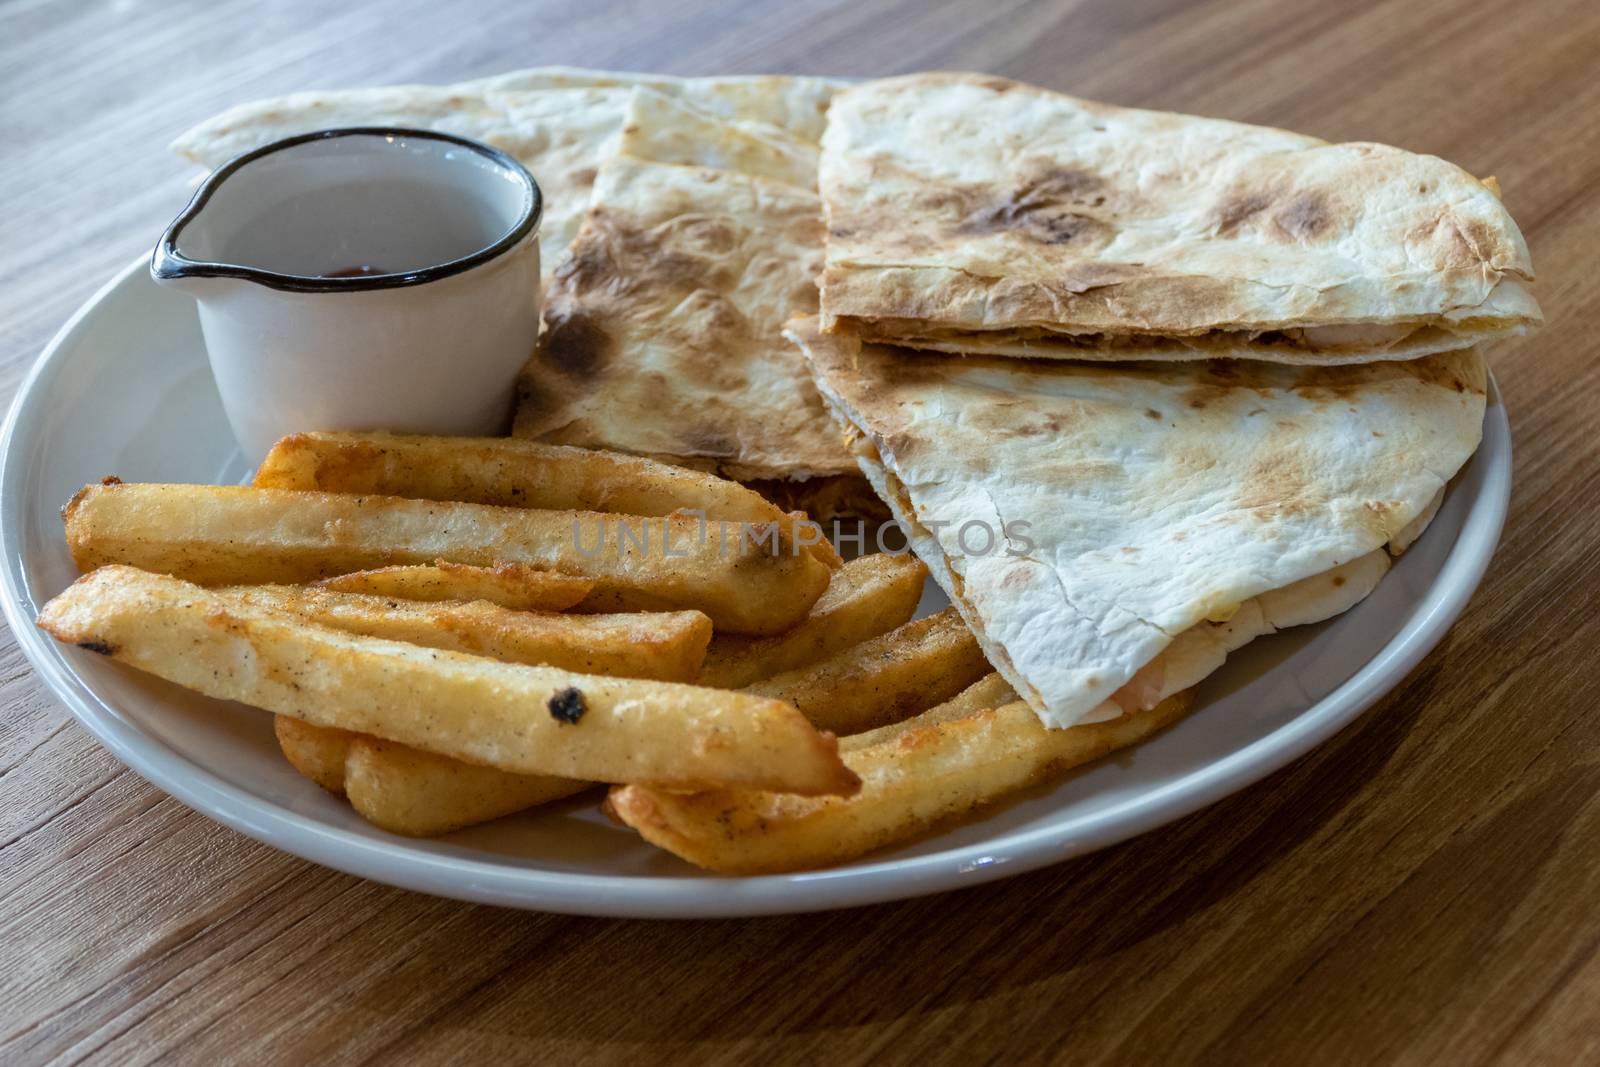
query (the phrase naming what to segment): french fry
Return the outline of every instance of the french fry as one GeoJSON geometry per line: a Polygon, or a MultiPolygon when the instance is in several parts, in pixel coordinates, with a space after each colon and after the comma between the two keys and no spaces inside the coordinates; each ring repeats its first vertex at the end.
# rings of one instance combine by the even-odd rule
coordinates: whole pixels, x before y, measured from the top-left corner
{"type": "Polygon", "coordinates": [[[786,672],[746,687],[742,691],[789,702],[818,727],[841,735],[857,733],[893,722],[948,700],[992,670],[977,642],[953,607],[863,642],[807,667],[786,672]]]}
{"type": "MultiPolygon", "coordinates": [[[[469,438],[379,433],[316,433],[299,433],[281,439],[268,454],[254,478],[256,487],[394,496],[552,510],[577,510],[660,517],[685,509],[703,511],[708,519],[755,523],[777,522],[788,537],[797,536],[797,520],[752,490],[713,475],[625,454],[503,438],[469,438]]],[[[824,538],[811,545],[812,554],[835,567],[842,561],[824,538]]]]}
{"type": "Polygon", "coordinates": [[[1114,720],[1059,730],[1046,729],[1023,701],[909,731],[885,742],[847,753],[844,760],[862,779],[861,791],[847,798],[801,797],[781,793],[723,790],[684,794],[632,785],[612,789],[607,810],[651,842],[705,869],[732,874],[774,873],[832,865],[913,837],[1147,737],[1182,717],[1189,705],[1188,691],[1168,698],[1153,709],[1114,720]]]}
{"type": "Polygon", "coordinates": [[[946,701],[906,719],[863,732],[840,737],[840,752],[853,751],[881,743],[910,730],[966,717],[979,711],[1000,707],[1017,701],[1018,697],[1009,684],[997,673],[990,673],[946,701]]]}
{"type": "Polygon", "coordinates": [[[344,790],[355,810],[374,825],[391,832],[413,837],[434,836],[497,818],[591,788],[593,783],[551,776],[516,774],[472,764],[371,737],[357,737],[351,742],[341,772],[344,790]]]}
{"type": "Polygon", "coordinates": [[[284,715],[277,715],[274,721],[274,732],[280,748],[290,764],[304,776],[331,793],[343,796],[346,758],[352,743],[358,735],[339,729],[318,727],[284,715]]]}
{"type": "Polygon", "coordinates": [[[502,662],[552,666],[592,674],[673,681],[692,681],[699,670],[713,629],[710,619],[698,611],[596,615],[571,615],[514,611],[481,601],[421,603],[301,586],[266,585],[229,587],[213,590],[227,604],[290,612],[311,622],[356,634],[489,657],[502,662]]]}
{"type": "Polygon", "coordinates": [[[565,611],[574,607],[593,592],[595,581],[550,572],[527,564],[501,563],[487,568],[436,560],[432,565],[403,565],[359,571],[322,580],[318,585],[331,590],[421,601],[485,601],[518,611],[565,611]]]}
{"type": "MultiPolygon", "coordinates": [[[[478,602],[415,603],[315,588],[276,586],[248,586],[214,590],[218,596],[246,606],[291,612],[310,621],[349,632],[488,656],[501,661],[538,664],[619,676],[688,682],[697,671],[711,632],[710,620],[698,612],[590,616],[536,615],[478,602]]],[[[347,795],[358,812],[382,828],[413,836],[443,833],[579,791],[589,784],[550,776],[513,774],[326,727],[316,726],[279,714],[274,726],[281,750],[295,768],[328,791],[347,795]]]]}
{"type": "Polygon", "coordinates": [[[633,781],[689,789],[719,785],[810,793],[852,791],[857,781],[839,760],[835,738],[818,732],[788,704],[747,694],[665,682],[603,678],[554,668],[524,666],[331,630],[270,610],[243,606],[187,582],[118,565],[89,573],[47,604],[38,624],[58,639],[118,660],[213,697],[242,702],[324,726],[368,734],[468,762],[514,772],[613,782],[633,781]]]}
{"type": "Polygon", "coordinates": [[[318,579],[379,566],[433,562],[439,558],[483,567],[502,562],[533,564],[596,582],[584,606],[595,611],[699,609],[722,630],[761,635],[780,632],[800,622],[828,584],[829,569],[811,556],[757,546],[744,538],[722,545],[713,537],[702,543],[696,519],[650,518],[496,507],[486,505],[241,487],[112,483],[85,487],[64,511],[68,544],[81,570],[118,562],[207,584],[294,582],[318,579]]]}
{"type": "Polygon", "coordinates": [[[737,689],[779,673],[803,667],[906,623],[914,612],[923,588],[927,568],[913,556],[878,553],[857,558],[834,572],[827,588],[803,622],[779,635],[755,638],[732,635],[714,636],[698,684],[737,689]]]}
{"type": "MultiPolygon", "coordinates": [[[[488,656],[501,661],[540,664],[591,673],[675,681],[690,681],[698,670],[711,630],[710,620],[698,612],[582,616],[538,615],[504,609],[485,603],[415,603],[304,587],[250,586],[214,590],[218,596],[244,606],[291,612],[312,622],[349,632],[488,656]]],[[[359,812],[385,828],[414,835],[438,833],[499,816],[585,787],[569,780],[507,773],[385,743],[352,749],[353,733],[313,725],[279,714],[274,725],[280,747],[293,766],[325,789],[348,794],[359,812]],[[361,752],[361,785],[351,787],[346,765],[347,754],[361,752]]]]}

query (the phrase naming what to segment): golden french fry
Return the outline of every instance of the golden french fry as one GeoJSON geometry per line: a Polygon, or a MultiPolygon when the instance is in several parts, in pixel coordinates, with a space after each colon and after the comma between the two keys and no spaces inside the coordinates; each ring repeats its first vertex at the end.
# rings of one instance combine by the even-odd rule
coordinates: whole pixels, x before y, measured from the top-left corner
{"type": "Polygon", "coordinates": [[[727,688],[739,688],[786,671],[803,667],[906,623],[912,617],[922,592],[927,569],[916,557],[876,554],[861,557],[834,571],[829,585],[804,621],[784,633],[768,637],[714,636],[698,684],[727,688]]]}
{"type": "MultiPolygon", "coordinates": [[[[289,611],[312,622],[353,633],[484,655],[506,662],[532,663],[618,676],[688,681],[696,674],[711,632],[710,620],[698,612],[589,616],[539,615],[507,610],[482,602],[415,603],[304,587],[249,586],[214,590],[219,597],[250,607],[289,611]]],[[[281,749],[297,769],[326,789],[347,794],[357,811],[382,828],[415,836],[446,832],[578,791],[587,784],[546,776],[513,774],[407,748],[277,715],[276,730],[281,749]]]]}
{"type": "Polygon", "coordinates": [[[363,733],[501,770],[581,779],[648,782],[676,789],[717,785],[780,789],[803,793],[852,791],[856,779],[840,762],[834,737],[819,733],[789,705],[751,695],[666,682],[604,678],[555,668],[519,665],[335,631],[275,611],[244,606],[188,582],[121,566],[106,566],[86,576],[47,603],[38,624],[58,639],[107,656],[214,697],[242,702],[319,725],[363,733]]]}
{"type": "Polygon", "coordinates": [[[593,787],[593,783],[541,775],[513,774],[490,767],[477,766],[391,742],[359,736],[349,746],[348,757],[341,769],[345,792],[357,813],[384,830],[409,836],[433,836],[498,818],[593,787]]]}
{"type": "Polygon", "coordinates": [[[1009,684],[997,673],[990,673],[946,701],[906,719],[863,732],[840,737],[840,752],[852,751],[878,744],[914,729],[966,717],[979,711],[1003,706],[1017,701],[1018,697],[1009,684]]]}
{"type": "Polygon", "coordinates": [[[841,735],[861,732],[904,718],[949,699],[992,670],[977,642],[953,607],[860,643],[808,667],[786,672],[746,687],[742,691],[790,702],[818,727],[841,735]]]}
{"type": "MultiPolygon", "coordinates": [[[[286,611],[339,630],[482,655],[505,662],[533,663],[618,676],[688,681],[696,674],[711,632],[710,620],[698,612],[621,615],[569,616],[511,611],[483,602],[407,602],[366,595],[292,586],[248,586],[214,590],[218,596],[246,606],[286,611]]],[[[383,829],[414,836],[442,833],[501,816],[585,788],[590,784],[542,775],[513,774],[278,715],[275,728],[283,753],[298,770],[328,790],[347,795],[358,812],[383,829]]]]}
{"type": "Polygon", "coordinates": [[[515,611],[480,601],[422,603],[301,586],[264,585],[227,587],[214,590],[215,595],[229,604],[291,612],[313,623],[356,634],[484,656],[504,662],[551,666],[593,674],[674,681],[693,681],[700,668],[712,630],[711,620],[698,611],[593,615],[571,615],[515,611]]]}
{"type": "MultiPolygon", "coordinates": [[[[798,529],[795,519],[750,489],[716,476],[625,454],[503,438],[469,438],[379,433],[317,433],[300,433],[283,438],[271,450],[254,477],[256,487],[395,496],[552,510],[592,511],[659,517],[686,509],[704,512],[708,519],[756,523],[776,522],[792,538],[798,529]]],[[[837,567],[840,559],[826,540],[819,540],[811,550],[822,561],[837,567]]]]}
{"type": "Polygon", "coordinates": [[[559,574],[526,564],[500,563],[487,568],[438,560],[429,565],[403,565],[359,571],[321,580],[318,584],[326,589],[419,601],[484,601],[518,611],[565,611],[576,606],[593,592],[595,581],[559,574]]]}
{"type": "Polygon", "coordinates": [[[1187,690],[1149,710],[1114,720],[1059,730],[1047,729],[1022,701],[908,731],[888,741],[847,753],[844,760],[862,779],[861,791],[849,797],[800,797],[782,793],[723,790],[686,794],[633,785],[612,789],[607,810],[649,841],[703,868],[730,874],[774,873],[836,864],[910,838],[1139,741],[1182,717],[1190,704],[1187,690]]]}
{"type": "Polygon", "coordinates": [[[240,487],[114,483],[85,487],[64,510],[67,541],[81,570],[118,562],[207,584],[307,581],[378,566],[447,560],[481,566],[503,562],[528,563],[596,581],[585,607],[596,611],[699,609],[712,618],[718,628],[738,633],[777,633],[800,622],[828,584],[829,569],[809,555],[753,544],[743,537],[723,545],[713,537],[702,542],[697,520],[534,510],[397,498],[240,487]]]}
{"type": "Polygon", "coordinates": [[[274,722],[275,735],[281,750],[290,764],[304,776],[330,792],[343,796],[346,757],[352,743],[358,735],[339,729],[317,727],[285,715],[277,715],[274,722]]]}

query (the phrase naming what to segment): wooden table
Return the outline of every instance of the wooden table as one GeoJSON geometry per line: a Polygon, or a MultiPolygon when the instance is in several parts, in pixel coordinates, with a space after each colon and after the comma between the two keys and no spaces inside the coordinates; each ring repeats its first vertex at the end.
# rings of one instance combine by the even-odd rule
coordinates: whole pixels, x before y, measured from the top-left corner
{"type": "Polygon", "coordinates": [[[1493,571],[1446,642],[1384,702],[1320,751],[1228,801],[1115,849],[979,889],[851,912],[753,921],[653,923],[576,919],[467,906],[366,883],[273,851],[183,808],[105,754],[41,687],[8,636],[0,653],[0,1062],[496,1060],[846,1063],[1041,1054],[1084,1062],[1575,1062],[1600,1055],[1600,724],[1596,450],[1600,405],[1600,6],[1592,1],[1279,3],[1271,0],[1076,2],[585,3],[253,5],[14,1],[0,9],[0,391],[7,397],[56,327],[115,270],[148,246],[186,198],[190,170],[162,147],[179,130],[230,103],[298,88],[450,80],[546,62],[694,73],[796,71],[866,75],[934,67],[989,69],[1118,103],[1178,109],[1410,147],[1498,177],[1534,251],[1550,325],[1535,339],[1491,354],[1514,426],[1517,463],[1511,518],[1493,571]]]}

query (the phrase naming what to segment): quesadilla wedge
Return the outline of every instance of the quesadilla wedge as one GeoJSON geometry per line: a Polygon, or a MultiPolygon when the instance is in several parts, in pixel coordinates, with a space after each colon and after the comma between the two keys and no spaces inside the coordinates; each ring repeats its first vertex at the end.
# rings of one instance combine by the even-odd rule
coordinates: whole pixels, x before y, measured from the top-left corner
{"type": "Polygon", "coordinates": [[[866,83],[834,97],[823,142],[820,182],[830,224],[820,307],[828,329],[843,323],[868,339],[951,352],[1079,360],[1190,360],[1219,357],[1317,365],[1409,359],[1522,332],[1542,318],[1529,289],[1534,273],[1523,238],[1492,186],[1443,160],[1377,144],[1332,144],[1284,130],[1092,103],[993,76],[921,74],[866,83]]]}
{"type": "Polygon", "coordinates": [[[1479,445],[1487,376],[1477,352],[1464,350],[1401,362],[1313,369],[1240,362],[1119,365],[932,356],[823,332],[815,319],[792,323],[789,334],[805,351],[821,392],[850,434],[860,466],[983,645],[987,658],[1048,725],[1064,727],[1083,720],[1202,623],[1233,619],[1243,603],[1414,539],[1446,483],[1479,445]]]}
{"type": "Polygon", "coordinates": [[[604,164],[578,237],[554,277],[546,308],[547,331],[521,379],[514,434],[554,443],[609,448],[709,469],[735,479],[806,479],[856,473],[856,463],[845,450],[800,355],[781,334],[787,317],[815,311],[814,278],[822,254],[819,200],[807,190],[721,170],[667,165],[620,156],[604,164]]]}

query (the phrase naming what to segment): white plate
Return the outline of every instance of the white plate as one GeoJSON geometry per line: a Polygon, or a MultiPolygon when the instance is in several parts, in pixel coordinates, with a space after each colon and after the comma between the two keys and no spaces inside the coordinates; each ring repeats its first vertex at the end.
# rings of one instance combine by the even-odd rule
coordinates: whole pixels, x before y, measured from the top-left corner
{"type": "Polygon", "coordinates": [[[141,259],[112,281],[65,325],[21,388],[0,441],[0,541],[5,549],[4,612],[29,660],[88,730],[128,765],[182,802],[254,838],[324,865],[392,884],[460,899],[564,912],[645,917],[727,916],[816,910],[894,899],[984,882],[1088,852],[1169,822],[1256,781],[1328,738],[1401,680],[1437,642],[1461,611],[1489,562],[1505,515],[1511,470],[1508,424],[1492,383],[1483,445],[1453,485],[1433,525],[1361,606],[1334,621],[1254,642],[1203,685],[1195,713],[1157,737],[986,816],[909,845],[837,869],[793,875],[740,878],[709,877],[605,821],[590,797],[425,842],[393,837],[368,826],[347,807],[294,773],[275,749],[269,715],[209,700],[48,639],[34,626],[37,606],[76,577],[59,525],[59,508],[81,485],[112,473],[129,480],[236,482],[245,474],[207,369],[192,300],[154,286],[141,259]]]}

